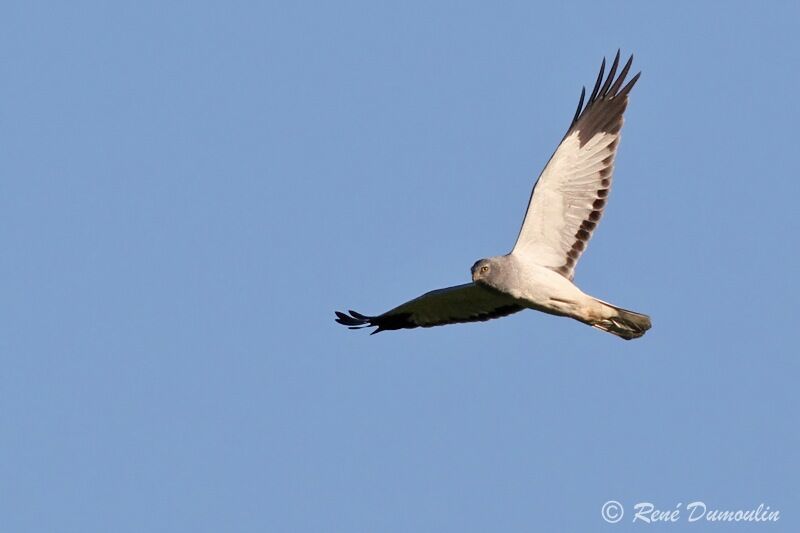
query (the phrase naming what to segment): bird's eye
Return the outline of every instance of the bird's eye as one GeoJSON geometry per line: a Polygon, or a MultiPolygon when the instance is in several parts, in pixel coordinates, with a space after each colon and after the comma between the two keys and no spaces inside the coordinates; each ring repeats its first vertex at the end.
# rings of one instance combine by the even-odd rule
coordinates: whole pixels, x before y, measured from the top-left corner
{"type": "Polygon", "coordinates": [[[489,267],[485,265],[481,267],[480,270],[481,273],[485,273],[488,272],[489,268],[489,267]]]}

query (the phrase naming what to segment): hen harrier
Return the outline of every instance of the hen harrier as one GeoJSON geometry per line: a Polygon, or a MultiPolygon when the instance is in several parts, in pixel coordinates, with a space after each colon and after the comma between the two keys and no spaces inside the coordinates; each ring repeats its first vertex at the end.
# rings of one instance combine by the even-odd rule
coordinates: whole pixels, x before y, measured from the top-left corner
{"type": "Polygon", "coordinates": [[[582,90],[577,110],[566,134],[534,186],[516,244],[510,254],[478,260],[471,268],[473,282],[429,292],[378,316],[367,316],[351,310],[348,314],[336,311],[337,322],[353,329],[376,327],[374,332],[487,320],[509,315],[527,308],[574,319],[627,340],[642,336],[652,325],[648,316],[623,309],[589,296],[572,283],[575,267],[603,213],[611,185],[613,167],[629,93],[641,74],[637,74],[623,86],[633,60],[632,55],[615,79],[620,57],[619,50],[607,76],[603,81],[605,58],[591,94],[584,107],[586,89],[582,90]]]}

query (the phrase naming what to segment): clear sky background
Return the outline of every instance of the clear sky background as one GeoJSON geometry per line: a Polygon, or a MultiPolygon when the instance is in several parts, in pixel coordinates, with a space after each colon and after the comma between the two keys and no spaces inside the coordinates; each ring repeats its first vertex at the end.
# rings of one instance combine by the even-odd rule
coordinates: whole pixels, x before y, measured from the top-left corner
{"type": "MultiPolygon", "coordinates": [[[[648,526],[629,522],[632,504],[647,500],[666,510],[699,499],[711,508],[748,509],[763,503],[783,513],[779,523],[712,527],[720,531],[800,531],[800,428],[798,424],[798,180],[799,9],[797,2],[587,3],[381,3],[4,2],[0,11],[0,364],[0,526],[4,532],[423,532],[642,531],[648,526]],[[433,288],[466,282],[475,259],[508,252],[515,240],[533,182],[569,124],[582,86],[592,84],[601,60],[618,50],[635,54],[634,68],[644,74],[632,93],[609,208],[577,270],[576,283],[593,295],[651,315],[655,327],[641,340],[626,342],[575,322],[532,312],[482,324],[367,335],[334,324],[334,308],[378,313],[433,288]],[[599,510],[611,498],[627,507],[623,523],[606,525],[599,510]]],[[[660,527],[665,531],[700,530],[683,522],[660,527]]]]}

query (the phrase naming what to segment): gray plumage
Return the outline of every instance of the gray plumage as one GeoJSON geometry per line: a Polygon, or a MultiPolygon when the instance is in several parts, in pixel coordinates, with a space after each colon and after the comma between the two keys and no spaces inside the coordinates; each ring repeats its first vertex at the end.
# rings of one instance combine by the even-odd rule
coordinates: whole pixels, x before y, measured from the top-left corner
{"type": "Polygon", "coordinates": [[[366,316],[351,310],[348,314],[336,311],[336,321],[352,329],[376,327],[373,332],[487,320],[508,315],[527,308],[574,319],[625,339],[640,338],[651,326],[650,317],[614,306],[585,294],[572,282],[575,267],[599,221],[607,203],[628,95],[641,74],[636,75],[623,86],[632,63],[632,56],[615,79],[619,61],[619,50],[608,74],[604,81],[605,59],[592,92],[584,107],[585,88],[582,92],[578,108],[566,134],[535,184],[516,244],[509,254],[479,260],[472,267],[472,283],[431,291],[378,316],[366,316]]]}

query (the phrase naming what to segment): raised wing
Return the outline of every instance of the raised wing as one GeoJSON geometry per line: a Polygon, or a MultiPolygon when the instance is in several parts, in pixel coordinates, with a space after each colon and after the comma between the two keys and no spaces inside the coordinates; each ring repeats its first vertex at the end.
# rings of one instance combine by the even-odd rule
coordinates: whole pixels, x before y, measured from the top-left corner
{"type": "Polygon", "coordinates": [[[509,296],[484,288],[473,283],[431,291],[378,316],[366,316],[351,310],[346,314],[336,310],[337,322],[352,329],[359,329],[365,327],[378,327],[372,334],[386,330],[409,329],[419,327],[430,327],[456,323],[484,321],[509,315],[524,309],[509,296]]]}
{"type": "Polygon", "coordinates": [[[611,185],[614,161],[618,146],[629,93],[639,77],[639,72],[622,88],[633,59],[632,55],[615,80],[620,55],[618,51],[607,77],[603,80],[605,59],[592,92],[584,108],[585,86],[582,91],[577,110],[567,133],[535,184],[519,236],[512,252],[527,261],[551,268],[571,280],[577,263],[603,213],[611,185]]]}

